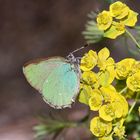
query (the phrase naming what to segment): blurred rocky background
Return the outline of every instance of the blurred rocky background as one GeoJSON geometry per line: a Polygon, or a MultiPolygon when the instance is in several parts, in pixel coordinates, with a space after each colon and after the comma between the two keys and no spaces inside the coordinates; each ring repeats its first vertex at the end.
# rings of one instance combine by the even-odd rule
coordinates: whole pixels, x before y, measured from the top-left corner
{"type": "MultiPolygon", "coordinates": [[[[85,108],[84,105],[78,105],[78,103],[74,104],[72,109],[67,109],[59,111],[56,111],[52,109],[42,100],[41,95],[28,84],[25,79],[22,72],[22,67],[24,63],[32,59],[43,57],[56,56],[65,56],[71,51],[85,44],[85,41],[81,32],[85,29],[85,25],[87,20],[87,14],[93,10],[98,11],[98,9],[102,9],[108,5],[104,0],[61,0],[57,1],[53,0],[0,0],[0,140],[33,140],[33,133],[32,128],[38,121],[37,116],[44,114],[48,114],[51,112],[56,112],[59,114],[65,114],[65,117],[77,119],[83,114],[82,109],[84,112],[85,108]]],[[[110,44],[114,41],[109,42],[107,41],[97,45],[92,45],[87,49],[99,50],[98,45],[101,49],[101,47],[109,46],[112,52],[112,55],[118,60],[125,57],[129,55],[125,50],[127,49],[120,47],[122,46],[112,48],[110,44]]],[[[86,136],[86,132],[82,130],[70,130],[65,138],[67,140],[82,140],[89,139],[86,136]]],[[[128,3],[130,7],[136,11],[140,13],[140,4],[139,0],[133,0],[128,3]]],[[[81,51],[76,55],[83,55],[86,50],[81,51]]],[[[45,138],[47,140],[50,138],[45,138]]]]}

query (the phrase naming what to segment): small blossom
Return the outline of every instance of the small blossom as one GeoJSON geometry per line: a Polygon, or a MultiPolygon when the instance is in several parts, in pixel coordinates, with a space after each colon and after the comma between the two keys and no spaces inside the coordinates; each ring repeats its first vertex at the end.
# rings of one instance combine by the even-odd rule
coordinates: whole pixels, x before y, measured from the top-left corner
{"type": "Polygon", "coordinates": [[[100,50],[98,54],[98,60],[97,65],[100,69],[101,70],[98,74],[99,78],[99,80],[102,86],[110,85],[109,84],[113,81],[115,77],[115,73],[114,66],[115,62],[114,62],[113,58],[109,57],[110,55],[110,53],[108,49],[106,48],[104,48],[100,50]]]}
{"type": "Polygon", "coordinates": [[[125,98],[125,97],[118,93],[116,93],[116,97],[114,101],[114,102],[122,104],[121,105],[121,109],[122,107],[123,112],[122,116],[125,117],[127,116],[129,107],[128,108],[128,103],[125,98]]]}
{"type": "Polygon", "coordinates": [[[103,48],[97,55],[94,51],[90,51],[82,58],[81,62],[81,66],[85,67],[84,68],[82,72],[80,93],[79,97],[79,101],[89,106],[90,110],[97,111],[98,111],[100,117],[96,117],[91,120],[90,125],[90,130],[95,136],[99,138],[99,140],[113,140],[114,135],[120,139],[124,138],[125,134],[125,128],[123,125],[126,118],[128,114],[128,103],[126,100],[126,95],[131,94],[128,92],[134,93],[136,91],[140,91],[140,62],[135,60],[136,59],[128,58],[123,60],[117,63],[110,57],[110,53],[108,49],[107,48],[103,48]],[[121,88],[127,85],[128,87],[125,91],[125,97],[118,93],[119,89],[118,85],[122,86],[121,87],[121,88]],[[99,71],[97,72],[93,72],[92,70],[95,66],[100,69],[94,69],[99,71]],[[114,86],[111,85],[115,78],[116,78],[117,81],[122,81],[120,82],[113,83],[114,86]],[[120,85],[123,81],[124,85],[120,85]],[[135,87],[135,91],[131,90],[135,87]],[[87,58],[88,62],[85,61],[87,58]]]}
{"type": "Polygon", "coordinates": [[[119,1],[116,2],[110,5],[110,9],[111,15],[117,19],[121,19],[125,17],[129,14],[129,7],[125,4],[119,1]]]}
{"type": "Polygon", "coordinates": [[[105,9],[103,12],[98,14],[97,19],[97,25],[100,30],[104,30],[108,29],[111,25],[112,23],[112,19],[111,15],[109,11],[105,11],[105,9]]]}
{"type": "Polygon", "coordinates": [[[122,117],[123,113],[123,111],[122,106],[120,102],[111,102],[113,103],[109,103],[107,104],[102,106],[99,111],[99,115],[103,120],[108,121],[112,121],[114,119],[122,117]]]}
{"type": "Polygon", "coordinates": [[[126,82],[127,83],[127,87],[134,92],[139,92],[140,90],[140,71],[138,72],[133,75],[129,77],[128,78],[126,82]]]}
{"type": "Polygon", "coordinates": [[[136,60],[131,58],[127,58],[122,60],[116,64],[116,78],[120,80],[126,79],[127,77],[130,73],[131,72],[134,65],[136,61],[134,61],[136,60]]]}
{"type": "Polygon", "coordinates": [[[92,119],[90,123],[90,130],[95,136],[100,137],[107,136],[109,133],[110,135],[110,133],[112,129],[112,123],[110,122],[106,122],[102,120],[98,117],[96,117],[92,119]]]}
{"type": "Polygon", "coordinates": [[[100,109],[98,108],[100,108],[102,104],[103,98],[99,90],[95,89],[94,91],[93,89],[93,92],[89,100],[89,103],[90,109],[96,111],[100,109]]]}
{"type": "Polygon", "coordinates": [[[110,67],[111,68],[105,71],[101,71],[98,73],[98,83],[99,83],[99,85],[101,85],[101,86],[107,86],[110,85],[113,81],[115,77],[115,72],[113,67],[110,67]],[[111,69],[112,68],[112,69],[111,69]]]}
{"type": "Polygon", "coordinates": [[[92,92],[93,91],[91,87],[87,85],[82,85],[79,96],[79,102],[83,103],[87,105],[88,105],[90,96],[91,96],[92,92]]]}
{"type": "Polygon", "coordinates": [[[107,86],[109,87],[101,87],[100,90],[103,97],[106,103],[107,102],[111,102],[115,100],[116,96],[116,92],[115,88],[111,85],[107,86]]]}
{"type": "Polygon", "coordinates": [[[104,47],[106,48],[101,49],[98,53],[98,66],[101,67],[103,65],[99,63],[102,63],[103,60],[103,62],[107,60],[110,55],[110,50],[109,52],[108,48],[104,47]]]}
{"type": "Polygon", "coordinates": [[[98,60],[97,65],[100,69],[101,70],[105,71],[103,70],[105,70],[110,66],[114,66],[114,62],[113,58],[109,57],[110,55],[110,53],[108,49],[106,48],[104,48],[100,50],[98,54],[98,60]]]}
{"type": "Polygon", "coordinates": [[[91,49],[89,52],[82,57],[80,66],[81,70],[85,71],[89,71],[95,67],[97,63],[97,56],[96,52],[92,51],[91,49]]]}
{"type": "Polygon", "coordinates": [[[136,25],[138,13],[135,12],[131,10],[129,10],[129,14],[128,14],[127,18],[122,19],[121,22],[125,24],[124,25],[128,26],[133,27],[136,25]]]}
{"type": "Polygon", "coordinates": [[[120,139],[124,139],[125,135],[125,127],[124,126],[120,127],[116,126],[114,129],[114,133],[116,133],[114,135],[118,137],[120,139]]]}
{"type": "Polygon", "coordinates": [[[140,62],[136,61],[134,67],[133,65],[133,69],[131,71],[130,76],[134,74],[139,71],[140,71],[140,62]]]}
{"type": "Polygon", "coordinates": [[[123,34],[126,32],[126,26],[134,27],[136,25],[138,13],[133,11],[134,10],[132,10],[125,4],[119,1],[116,2],[110,5],[109,11],[104,11],[97,16],[97,24],[99,29],[104,31],[104,32],[103,36],[109,38],[114,39],[123,34]]]}
{"type": "Polygon", "coordinates": [[[104,37],[105,37],[109,38],[114,39],[123,34],[124,32],[125,34],[125,24],[122,22],[113,22],[113,23],[109,30],[106,30],[104,33],[104,37]]]}
{"type": "Polygon", "coordinates": [[[94,72],[90,71],[86,71],[84,72],[83,72],[82,76],[82,80],[87,84],[92,86],[94,84],[97,82],[97,76],[94,72]]]}

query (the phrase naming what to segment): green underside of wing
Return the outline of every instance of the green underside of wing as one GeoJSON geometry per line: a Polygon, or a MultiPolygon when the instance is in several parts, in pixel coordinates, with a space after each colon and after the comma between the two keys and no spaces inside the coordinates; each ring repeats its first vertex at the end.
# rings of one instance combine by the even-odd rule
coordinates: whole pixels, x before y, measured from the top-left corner
{"type": "Polygon", "coordinates": [[[61,108],[66,107],[70,105],[77,95],[79,88],[79,77],[77,73],[71,68],[71,64],[67,63],[64,58],[58,57],[57,58],[53,58],[46,60],[41,61],[37,63],[31,63],[23,67],[23,72],[27,80],[30,84],[33,87],[38,90],[42,95],[45,101],[53,107],[56,108],[61,108]]]}
{"type": "Polygon", "coordinates": [[[70,105],[71,105],[72,101],[77,95],[79,88],[79,78],[75,72],[75,71],[71,69],[71,65],[69,64],[63,64],[63,65],[56,69],[49,75],[48,79],[44,82],[43,89],[43,94],[44,100],[54,107],[59,108],[66,107],[70,105]]]}
{"type": "Polygon", "coordinates": [[[59,58],[50,59],[42,61],[36,64],[37,63],[32,63],[24,67],[23,68],[23,72],[27,80],[30,84],[33,87],[41,92],[44,81],[46,80],[51,72],[65,62],[62,61],[62,58],[57,57],[59,58]]]}

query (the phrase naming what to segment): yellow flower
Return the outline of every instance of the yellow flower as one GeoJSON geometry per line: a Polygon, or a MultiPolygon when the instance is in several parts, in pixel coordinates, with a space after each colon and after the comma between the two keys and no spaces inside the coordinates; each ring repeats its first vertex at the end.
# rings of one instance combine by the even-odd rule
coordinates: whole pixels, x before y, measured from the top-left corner
{"type": "Polygon", "coordinates": [[[110,55],[110,50],[109,52],[108,48],[104,47],[106,48],[101,49],[98,53],[98,66],[101,70],[105,70],[106,68],[106,63],[105,63],[108,58],[110,55]],[[104,65],[105,65],[105,66],[104,67],[104,65]]]}
{"type": "Polygon", "coordinates": [[[110,122],[106,122],[102,120],[98,117],[96,117],[92,119],[90,123],[90,130],[96,137],[100,137],[107,136],[109,133],[110,135],[110,133],[112,129],[112,123],[110,122]]]}
{"type": "Polygon", "coordinates": [[[114,63],[115,63],[113,59],[114,58],[109,57],[110,55],[110,53],[108,49],[106,48],[104,48],[100,50],[98,54],[98,60],[97,65],[100,69],[100,73],[99,71],[98,76],[100,78],[98,78],[100,85],[105,86],[107,86],[112,83],[115,77],[114,63]]]}
{"type": "Polygon", "coordinates": [[[110,83],[109,78],[110,80],[110,73],[107,71],[102,71],[98,73],[98,81],[99,85],[104,86],[108,86],[110,83]]]}
{"type": "Polygon", "coordinates": [[[97,25],[100,30],[104,30],[108,29],[111,25],[112,23],[112,19],[111,15],[109,11],[105,11],[105,9],[103,12],[98,14],[97,19],[97,25]]]}
{"type": "Polygon", "coordinates": [[[107,86],[109,87],[101,87],[100,90],[103,97],[106,103],[107,102],[111,102],[115,100],[116,98],[116,89],[111,85],[107,86]]]}
{"type": "Polygon", "coordinates": [[[121,94],[117,93],[116,92],[116,97],[114,101],[114,102],[118,103],[118,101],[121,105],[121,109],[122,107],[123,112],[122,116],[125,117],[127,116],[129,107],[128,108],[128,103],[125,98],[125,96],[124,98],[121,94]]]}
{"type": "Polygon", "coordinates": [[[81,70],[85,71],[89,71],[95,67],[97,63],[97,53],[95,51],[91,50],[89,52],[82,57],[80,66],[81,70]]]}
{"type": "Polygon", "coordinates": [[[89,99],[93,91],[91,87],[87,85],[82,85],[79,96],[79,102],[83,103],[87,105],[88,105],[89,101],[89,99]]]}
{"type": "Polygon", "coordinates": [[[102,69],[103,71],[107,69],[107,67],[112,66],[114,66],[114,62],[113,58],[109,57],[110,55],[110,50],[109,52],[108,48],[104,47],[106,48],[101,49],[98,54],[98,60],[97,64],[101,71],[102,69]]]}
{"type": "Polygon", "coordinates": [[[139,92],[140,90],[140,71],[138,72],[133,75],[129,77],[128,78],[126,82],[127,83],[127,87],[134,92],[139,92]]]}
{"type": "Polygon", "coordinates": [[[112,121],[114,119],[122,117],[123,113],[122,104],[121,106],[120,102],[111,102],[113,103],[109,103],[107,104],[102,106],[99,110],[99,115],[103,120],[108,121],[112,121]]]}
{"type": "Polygon", "coordinates": [[[108,84],[112,83],[112,80],[113,82],[115,76],[114,63],[115,63],[113,59],[114,58],[109,57],[110,55],[110,53],[108,49],[106,48],[104,48],[100,50],[98,54],[98,60],[97,64],[101,71],[98,75],[99,75],[99,80],[102,86],[108,85],[108,84]]]}
{"type": "Polygon", "coordinates": [[[123,125],[126,118],[122,118],[118,120],[114,125],[115,126],[113,130],[114,131],[114,135],[118,137],[120,138],[118,139],[123,139],[125,135],[125,127],[123,125]]]}
{"type": "Polygon", "coordinates": [[[105,47],[99,51],[98,54],[99,61],[105,61],[110,55],[110,50],[109,52],[108,48],[105,47]]]}
{"type": "Polygon", "coordinates": [[[134,66],[136,61],[134,60],[136,59],[131,58],[127,58],[122,60],[116,64],[116,78],[120,80],[126,79],[128,75],[129,75],[133,68],[133,66],[134,66]]]}
{"type": "Polygon", "coordinates": [[[111,15],[117,19],[121,19],[125,17],[129,14],[129,7],[125,4],[119,1],[116,2],[110,5],[110,9],[111,15]]]}
{"type": "Polygon", "coordinates": [[[136,72],[140,71],[140,62],[136,61],[135,65],[134,65],[132,70],[130,74],[131,75],[135,74],[136,72]]]}
{"type": "Polygon", "coordinates": [[[115,77],[115,74],[114,67],[110,67],[105,71],[100,71],[98,74],[98,81],[99,85],[103,86],[107,86],[111,84],[113,81],[115,77]]]}
{"type": "Polygon", "coordinates": [[[135,26],[135,25],[137,21],[137,19],[138,13],[135,12],[131,10],[129,10],[129,14],[128,14],[127,18],[121,19],[121,23],[122,21],[126,26],[130,26],[131,27],[135,26]]]}
{"type": "Polygon", "coordinates": [[[114,39],[124,33],[125,33],[125,24],[122,22],[116,22],[114,21],[112,25],[109,29],[104,32],[104,37],[105,37],[109,38],[114,39]]]}
{"type": "Polygon", "coordinates": [[[90,109],[96,111],[100,109],[98,108],[100,108],[102,104],[103,98],[99,90],[98,89],[94,89],[96,90],[93,90],[93,92],[89,100],[89,103],[90,109]]]}
{"type": "Polygon", "coordinates": [[[114,135],[118,137],[120,138],[118,139],[124,139],[125,133],[125,127],[124,126],[120,127],[116,126],[114,129],[114,133],[116,133],[114,135]]]}
{"type": "Polygon", "coordinates": [[[94,85],[97,81],[97,77],[96,73],[95,73],[91,71],[85,71],[84,73],[83,71],[82,78],[83,82],[84,82],[89,85],[93,86],[93,83],[94,85]]]}
{"type": "Polygon", "coordinates": [[[104,35],[103,33],[104,37],[105,37],[109,38],[114,39],[126,32],[126,27],[124,26],[128,26],[132,27],[136,25],[138,13],[133,11],[134,10],[132,10],[125,4],[119,1],[116,2],[110,5],[109,11],[104,11],[97,16],[97,23],[98,27],[100,30],[104,30],[104,35]],[[112,19],[115,18],[114,20],[112,19]]]}

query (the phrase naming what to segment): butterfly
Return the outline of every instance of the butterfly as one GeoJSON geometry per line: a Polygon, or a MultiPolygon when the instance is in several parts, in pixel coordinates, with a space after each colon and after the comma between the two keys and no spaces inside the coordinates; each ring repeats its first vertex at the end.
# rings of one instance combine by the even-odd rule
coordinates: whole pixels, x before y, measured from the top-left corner
{"type": "Polygon", "coordinates": [[[86,45],[69,54],[66,58],[58,56],[59,57],[52,57],[45,59],[39,59],[31,61],[27,63],[23,66],[23,72],[27,80],[33,88],[34,88],[40,92],[42,96],[44,101],[50,105],[52,107],[56,109],[60,109],[68,107],[71,107],[71,104],[75,101],[80,89],[80,78],[81,72],[79,66],[79,59],[74,57],[73,53],[74,53],[82,49],[88,45],[86,45]]]}

